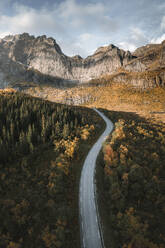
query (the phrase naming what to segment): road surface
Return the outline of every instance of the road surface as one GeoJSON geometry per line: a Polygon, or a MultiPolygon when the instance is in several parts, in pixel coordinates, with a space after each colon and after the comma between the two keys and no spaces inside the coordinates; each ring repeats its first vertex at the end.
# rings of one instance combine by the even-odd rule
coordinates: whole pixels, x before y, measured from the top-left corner
{"type": "Polygon", "coordinates": [[[81,247],[86,248],[102,248],[104,247],[102,235],[99,218],[97,208],[97,202],[95,197],[95,193],[96,189],[94,176],[95,176],[96,159],[102,147],[102,144],[107,137],[113,129],[113,125],[111,121],[102,113],[96,109],[94,109],[104,120],[106,123],[106,128],[105,130],[98,140],[93,146],[89,152],[84,163],[81,175],[79,190],[79,201],[80,221],[81,243],[81,247]]]}

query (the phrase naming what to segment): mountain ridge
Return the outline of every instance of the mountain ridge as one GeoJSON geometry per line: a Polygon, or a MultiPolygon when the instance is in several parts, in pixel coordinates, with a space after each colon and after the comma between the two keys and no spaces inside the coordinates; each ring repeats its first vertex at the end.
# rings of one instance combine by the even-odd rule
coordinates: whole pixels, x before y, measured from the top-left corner
{"type": "MultiPolygon", "coordinates": [[[[64,82],[68,83],[72,82],[77,83],[82,83],[90,81],[92,79],[98,78],[104,75],[112,75],[120,70],[130,72],[137,72],[141,73],[147,71],[154,71],[161,68],[160,82],[164,85],[165,75],[165,41],[158,45],[156,44],[150,44],[137,49],[134,53],[120,49],[113,44],[103,47],[99,47],[93,54],[83,59],[80,55],[77,55],[70,57],[64,54],[54,38],[44,35],[36,37],[27,33],[12,35],[7,36],[0,40],[0,86],[15,82],[21,82],[23,81],[39,83],[50,81],[55,84],[64,82]],[[154,66],[152,65],[158,63],[154,66]]],[[[140,87],[147,87],[148,84],[144,85],[144,80],[140,82],[138,76],[138,80],[134,80],[130,83],[140,87]]],[[[126,82],[128,81],[127,77],[120,79],[119,75],[118,77],[119,81],[126,82]]],[[[155,77],[149,84],[152,88],[155,84],[155,77]]]]}

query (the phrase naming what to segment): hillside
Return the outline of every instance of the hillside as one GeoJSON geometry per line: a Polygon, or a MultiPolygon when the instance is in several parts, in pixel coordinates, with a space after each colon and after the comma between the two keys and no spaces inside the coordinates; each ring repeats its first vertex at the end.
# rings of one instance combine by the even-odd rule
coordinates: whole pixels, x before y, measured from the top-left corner
{"type": "Polygon", "coordinates": [[[99,193],[100,211],[104,225],[104,237],[106,247],[110,247],[115,248],[119,247],[130,248],[138,247],[145,248],[165,248],[165,227],[164,223],[165,215],[164,206],[165,198],[164,193],[165,179],[165,158],[164,154],[165,150],[165,124],[149,119],[143,118],[136,114],[119,111],[108,111],[103,110],[116,125],[112,134],[105,143],[101,154],[98,161],[97,181],[98,185],[99,193]]]}
{"type": "Polygon", "coordinates": [[[77,107],[71,107],[64,105],[52,103],[38,99],[19,93],[12,91],[0,91],[0,131],[0,166],[1,170],[0,193],[1,224],[0,229],[0,247],[26,247],[79,247],[78,212],[78,184],[82,161],[91,145],[98,136],[102,129],[103,123],[95,112],[89,109],[77,107]]]}
{"type": "Polygon", "coordinates": [[[99,80],[94,80],[88,84],[70,88],[66,87],[62,88],[57,88],[49,86],[38,87],[29,88],[24,91],[29,94],[37,97],[41,97],[49,100],[53,102],[60,102],[71,105],[82,105],[90,107],[104,108],[109,110],[129,112],[134,112],[148,118],[158,118],[165,122],[165,112],[164,114],[165,104],[164,100],[165,96],[165,91],[164,87],[157,87],[149,89],[143,90],[140,88],[135,88],[128,84],[118,83],[113,82],[109,77],[104,78],[100,78],[99,80]]]}
{"type": "MultiPolygon", "coordinates": [[[[165,248],[164,231],[164,199],[164,156],[165,144],[164,140],[165,128],[165,100],[165,91],[164,87],[158,87],[143,90],[132,86],[128,84],[115,83],[108,77],[98,79],[94,80],[86,86],[82,86],[65,89],[42,88],[41,93],[49,99],[62,101],[71,104],[80,104],[99,108],[112,120],[115,125],[115,130],[104,145],[103,150],[99,158],[97,168],[97,179],[100,207],[99,208],[103,222],[105,246],[115,248],[121,246],[127,248],[141,247],[142,248],[165,248]]],[[[37,95],[38,90],[36,87],[32,93],[37,95]]]]}

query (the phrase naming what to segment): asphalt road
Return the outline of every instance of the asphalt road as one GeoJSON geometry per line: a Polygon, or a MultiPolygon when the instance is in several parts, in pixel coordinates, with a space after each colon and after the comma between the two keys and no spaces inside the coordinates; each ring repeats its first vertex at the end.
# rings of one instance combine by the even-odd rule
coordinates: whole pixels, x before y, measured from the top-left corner
{"type": "Polygon", "coordinates": [[[104,248],[102,236],[97,208],[97,202],[95,196],[96,189],[95,188],[95,174],[96,160],[99,153],[102,147],[102,144],[113,129],[113,125],[111,121],[102,113],[96,109],[94,109],[104,120],[106,123],[106,128],[105,130],[98,140],[93,146],[89,152],[84,163],[81,175],[79,190],[79,200],[80,222],[81,242],[81,246],[84,248],[104,248]]]}

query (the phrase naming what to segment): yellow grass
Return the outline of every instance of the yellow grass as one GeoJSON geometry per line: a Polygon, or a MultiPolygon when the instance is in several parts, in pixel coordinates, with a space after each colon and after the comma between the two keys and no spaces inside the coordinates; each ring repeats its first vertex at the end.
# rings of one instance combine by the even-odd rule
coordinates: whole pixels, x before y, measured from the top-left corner
{"type": "MultiPolygon", "coordinates": [[[[97,86],[93,84],[86,86],[83,85],[71,88],[62,89],[50,87],[42,87],[42,89],[38,87],[30,89],[26,92],[34,96],[39,96],[51,101],[56,102],[60,102],[70,104],[81,105],[90,107],[103,108],[108,110],[130,112],[134,112],[146,117],[152,118],[151,117],[159,119],[165,122],[165,89],[160,87],[155,88],[142,91],[135,88],[129,85],[122,84],[109,82],[110,83],[102,84],[98,84],[97,86]],[[83,103],[77,102],[76,99],[84,99],[83,103]]],[[[106,78],[107,82],[108,82],[108,78],[106,78]]]]}

